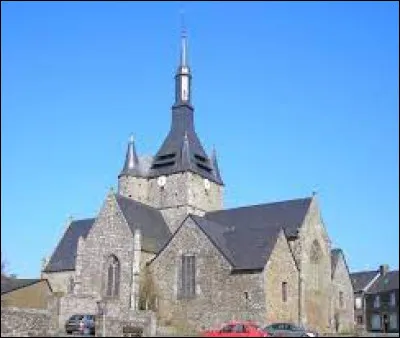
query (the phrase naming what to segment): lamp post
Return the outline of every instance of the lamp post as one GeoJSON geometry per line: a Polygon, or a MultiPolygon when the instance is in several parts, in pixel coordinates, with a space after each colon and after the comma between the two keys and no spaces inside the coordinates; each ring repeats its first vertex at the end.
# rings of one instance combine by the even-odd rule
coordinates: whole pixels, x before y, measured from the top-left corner
{"type": "Polygon", "coordinates": [[[106,301],[104,300],[100,300],[96,302],[98,310],[99,315],[102,315],[103,317],[103,332],[102,336],[105,337],[105,324],[106,306],[106,301]]]}

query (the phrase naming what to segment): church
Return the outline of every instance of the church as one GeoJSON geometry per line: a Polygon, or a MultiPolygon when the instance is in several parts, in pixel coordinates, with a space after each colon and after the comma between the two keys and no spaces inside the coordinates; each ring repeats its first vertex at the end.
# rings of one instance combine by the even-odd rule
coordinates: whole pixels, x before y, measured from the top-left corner
{"type": "Polygon", "coordinates": [[[124,165],[118,176],[118,191],[110,190],[95,217],[70,221],[49,260],[44,263],[41,274],[49,281],[53,291],[60,295],[59,310],[60,326],[71,315],[77,313],[96,313],[99,300],[107,303],[107,318],[128,320],[141,311],[150,311],[156,316],[158,325],[186,325],[196,330],[212,327],[232,319],[250,319],[266,325],[275,322],[294,322],[324,332],[351,331],[354,323],[353,289],[346,261],[342,250],[333,247],[321,216],[320,204],[316,195],[269,203],[224,209],[223,204],[224,181],[219,168],[215,148],[210,155],[206,153],[195,130],[191,70],[188,64],[187,36],[184,31],[181,38],[180,61],[175,76],[175,101],[171,109],[171,124],[169,132],[155,155],[151,157],[137,155],[133,138],[129,139],[124,165]]]}

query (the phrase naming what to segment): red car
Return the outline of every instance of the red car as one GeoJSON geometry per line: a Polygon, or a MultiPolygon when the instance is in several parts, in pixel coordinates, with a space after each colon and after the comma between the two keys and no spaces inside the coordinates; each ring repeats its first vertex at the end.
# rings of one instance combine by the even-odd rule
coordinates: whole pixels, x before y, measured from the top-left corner
{"type": "Polygon", "coordinates": [[[247,321],[233,321],[223,325],[221,329],[215,330],[210,330],[202,332],[202,337],[265,337],[269,336],[267,332],[263,331],[256,323],[247,321]]]}

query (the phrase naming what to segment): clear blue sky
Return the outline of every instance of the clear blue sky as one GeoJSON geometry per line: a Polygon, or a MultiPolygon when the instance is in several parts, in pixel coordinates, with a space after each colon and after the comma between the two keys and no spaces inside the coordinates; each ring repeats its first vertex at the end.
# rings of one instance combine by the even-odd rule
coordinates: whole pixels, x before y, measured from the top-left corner
{"type": "Polygon", "coordinates": [[[133,132],[139,154],[154,154],[169,130],[174,91],[174,73],[178,64],[180,11],[184,7],[189,34],[189,54],[193,75],[193,95],[196,129],[207,151],[215,144],[219,157],[220,168],[226,185],[225,206],[232,207],[308,196],[317,190],[324,220],[334,246],[343,248],[351,270],[372,269],[383,263],[398,269],[399,237],[399,22],[397,2],[246,2],[208,2],[145,2],[1,2],[1,249],[9,264],[9,271],[23,277],[38,277],[42,257],[51,254],[62,234],[69,214],[76,218],[94,217],[99,210],[110,187],[117,187],[117,176],[122,167],[129,135],[133,132]]]}

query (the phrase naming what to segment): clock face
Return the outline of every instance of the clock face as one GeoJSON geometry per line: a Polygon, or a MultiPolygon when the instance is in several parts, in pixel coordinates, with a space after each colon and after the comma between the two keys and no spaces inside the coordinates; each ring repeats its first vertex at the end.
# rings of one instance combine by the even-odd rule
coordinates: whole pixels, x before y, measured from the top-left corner
{"type": "Polygon", "coordinates": [[[210,188],[210,181],[208,179],[204,179],[204,186],[206,190],[209,190],[210,188]]]}
{"type": "Polygon", "coordinates": [[[157,183],[159,187],[161,187],[165,186],[166,182],[166,178],[165,176],[161,176],[157,179],[157,183]]]}

